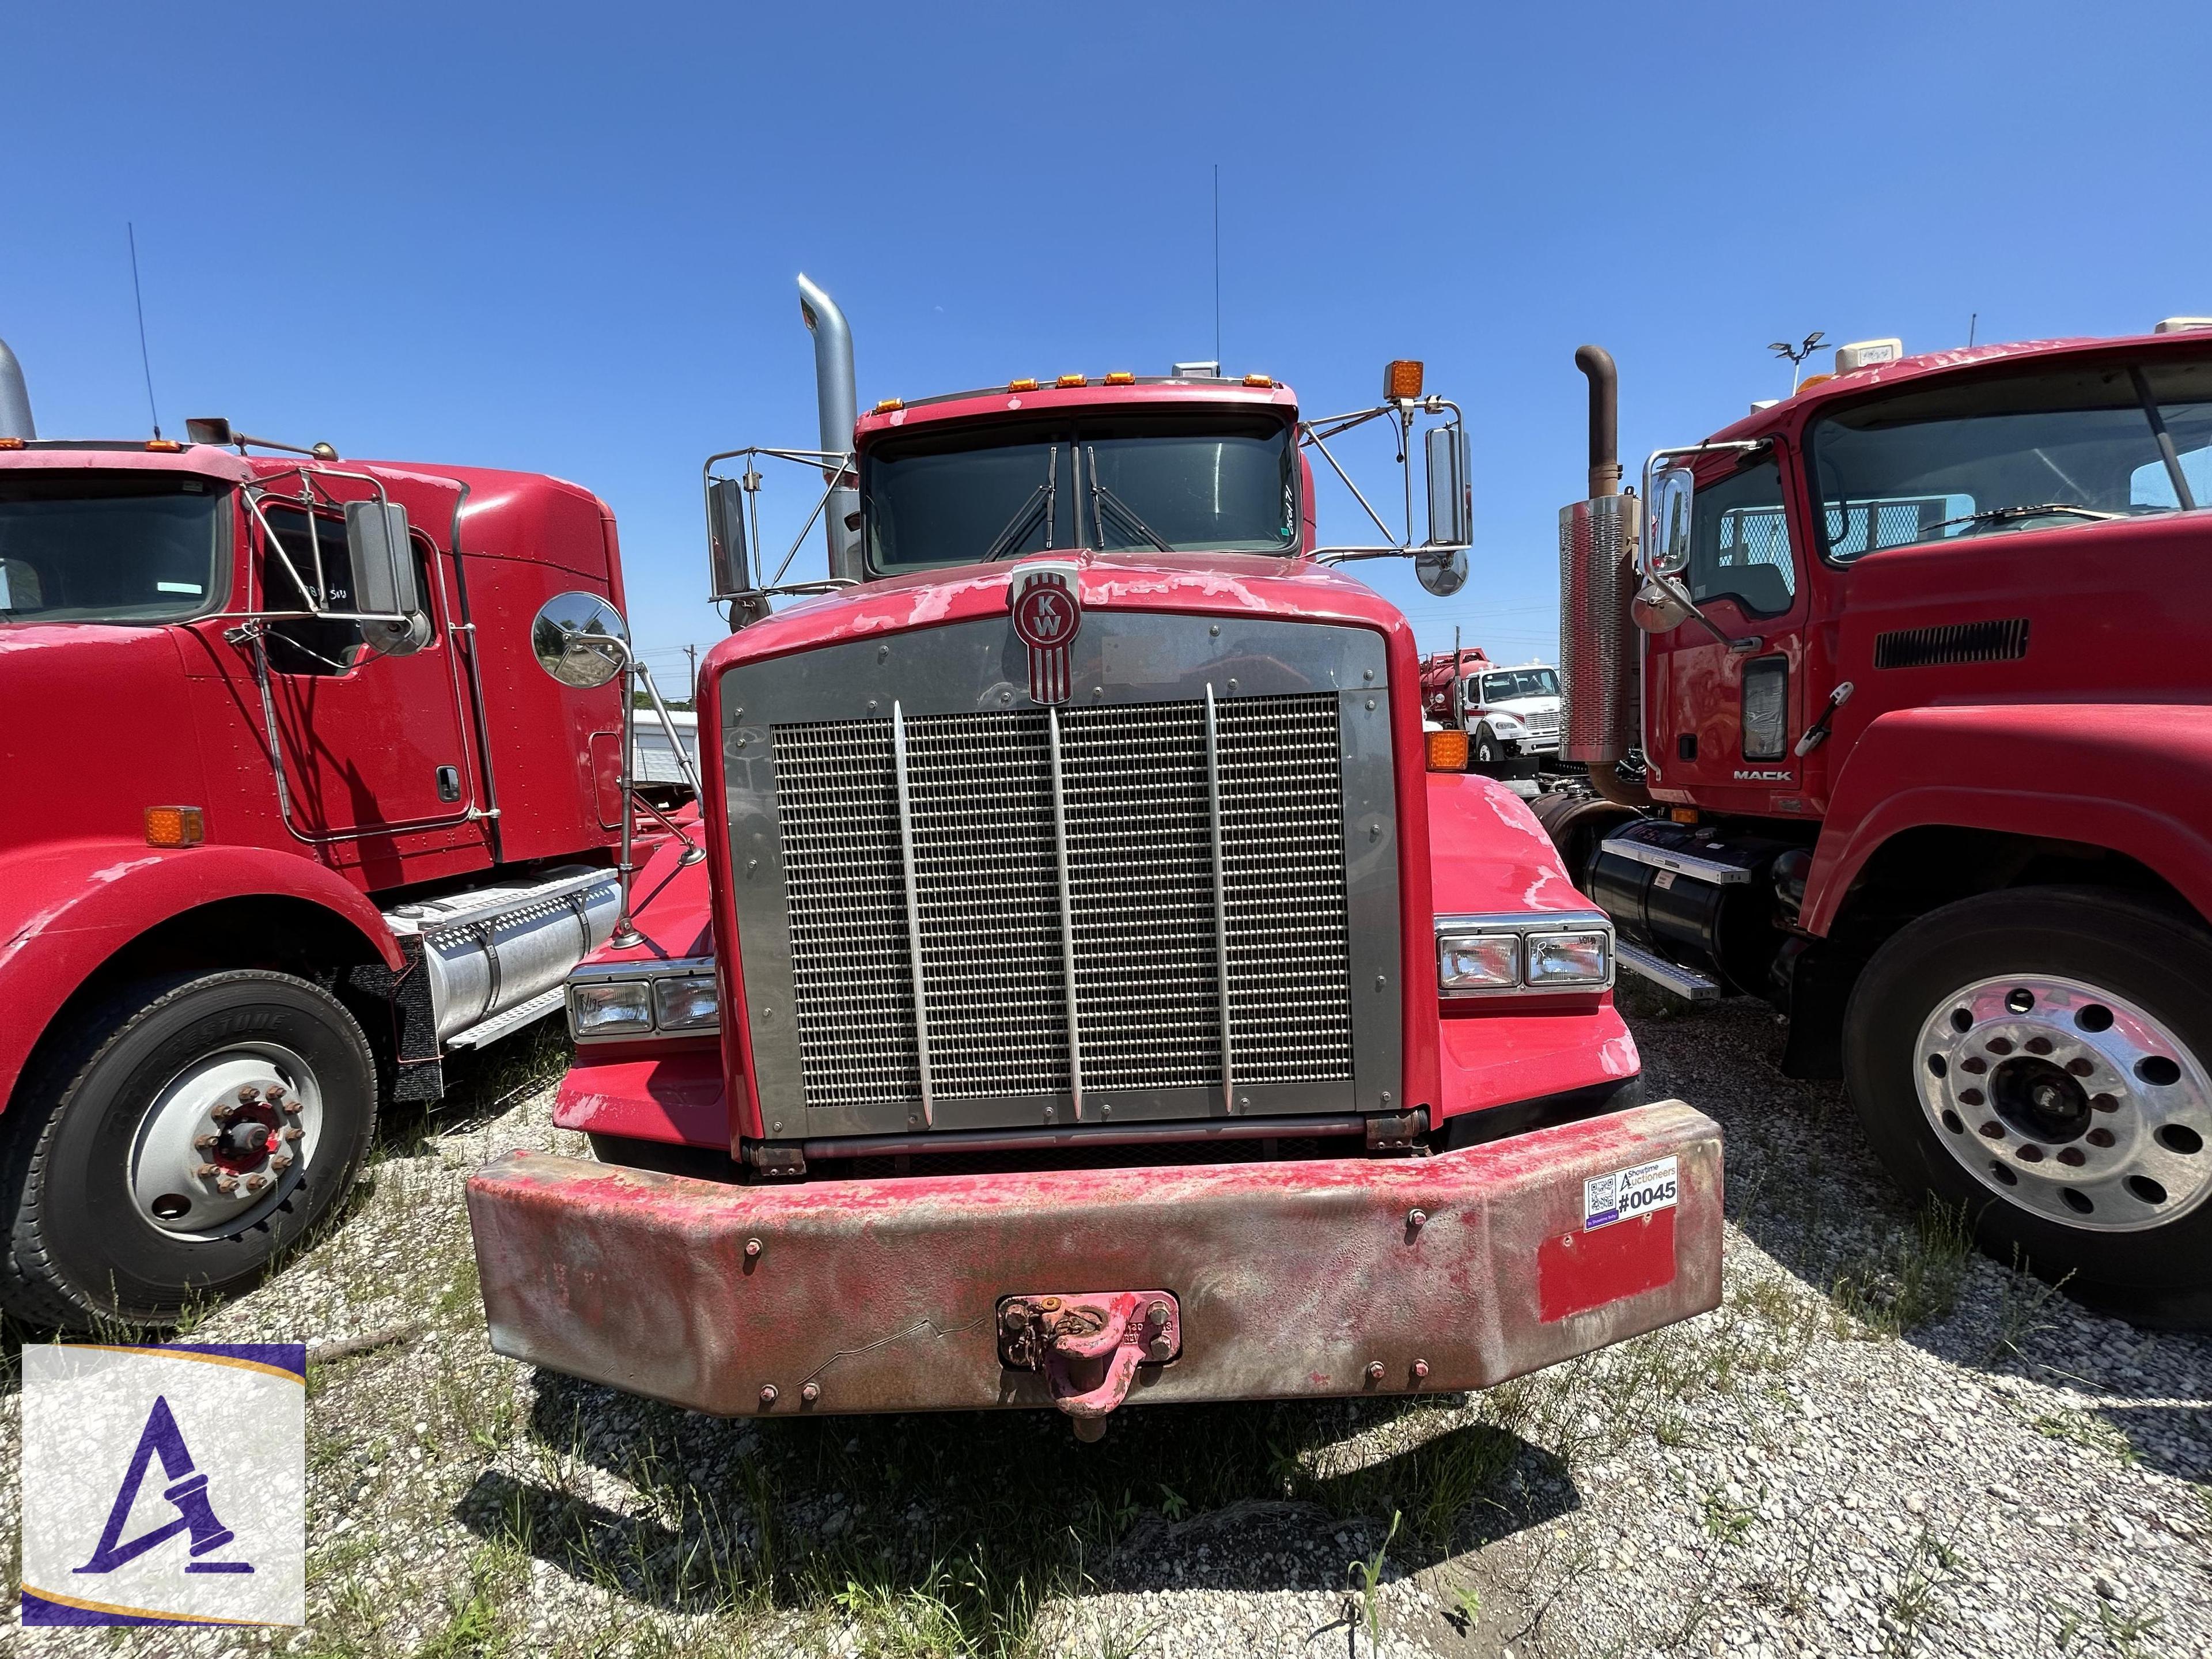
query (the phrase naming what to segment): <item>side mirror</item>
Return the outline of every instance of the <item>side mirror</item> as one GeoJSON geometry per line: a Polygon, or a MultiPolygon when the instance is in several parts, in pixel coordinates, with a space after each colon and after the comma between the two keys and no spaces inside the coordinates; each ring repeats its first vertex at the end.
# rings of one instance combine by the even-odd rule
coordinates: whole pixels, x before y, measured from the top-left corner
{"type": "Polygon", "coordinates": [[[1692,612],[1678,584],[1664,575],[1647,576],[1632,599],[1630,608],[1631,617],[1637,628],[1646,634],[1668,634],[1689,618],[1692,612]]]}
{"type": "Polygon", "coordinates": [[[1428,544],[1466,547],[1472,540],[1471,483],[1468,440],[1463,425],[1435,426],[1425,434],[1429,523],[1428,544]]]}
{"type": "Polygon", "coordinates": [[[363,613],[395,618],[391,623],[363,623],[364,641],[379,654],[405,655],[421,648],[428,638],[428,626],[405,508],[396,503],[357,500],[345,504],[348,543],[353,568],[356,609],[363,613]]]}
{"type": "Polygon", "coordinates": [[[755,592],[744,480],[711,477],[707,485],[707,505],[710,559],[710,600],[729,600],[755,592]]]}
{"type": "Polygon", "coordinates": [[[577,689],[592,690],[607,685],[628,664],[627,629],[620,612],[603,596],[577,590],[556,595],[544,603],[532,623],[531,646],[542,668],[557,683],[577,689]]]}
{"type": "Polygon", "coordinates": [[[1463,546],[1446,552],[1416,551],[1414,561],[1417,579],[1426,592],[1436,597],[1448,597],[1458,592],[1467,580],[1469,568],[1468,555],[1463,546]]]}
{"type": "Polygon", "coordinates": [[[1669,468],[1656,473],[1650,480],[1645,513],[1647,532],[1644,568],[1647,574],[1676,576],[1687,568],[1690,561],[1694,477],[1688,469],[1669,468]]]}

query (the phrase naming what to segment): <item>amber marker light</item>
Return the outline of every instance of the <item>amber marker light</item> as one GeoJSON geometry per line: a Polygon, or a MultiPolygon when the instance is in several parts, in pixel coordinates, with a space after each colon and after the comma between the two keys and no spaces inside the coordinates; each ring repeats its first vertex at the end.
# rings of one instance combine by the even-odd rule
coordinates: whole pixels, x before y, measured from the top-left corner
{"type": "Polygon", "coordinates": [[[181,453],[184,445],[177,441],[155,438],[147,441],[144,447],[147,451],[159,453],[181,453]]]}
{"type": "Polygon", "coordinates": [[[25,447],[25,441],[19,437],[0,437],[0,451],[13,451],[21,450],[25,447]]]}
{"type": "Polygon", "coordinates": [[[1103,375],[1103,384],[1109,386],[1132,386],[1135,384],[1135,376],[1132,371],[1111,371],[1103,375]]]}
{"type": "Polygon", "coordinates": [[[1418,360],[1393,360],[1385,366],[1385,397],[1387,400],[1413,400],[1421,398],[1424,381],[1424,363],[1418,360]]]}
{"type": "Polygon", "coordinates": [[[180,848],[198,844],[204,839],[203,809],[194,806],[155,806],[144,809],[144,838],[150,847],[180,848]]]}
{"type": "Polygon", "coordinates": [[[1040,384],[1035,377],[1021,377],[1008,381],[1006,389],[1011,394],[1036,391],[1040,384]]]}
{"type": "Polygon", "coordinates": [[[1431,730],[1425,732],[1427,770],[1432,771],[1462,772],[1467,769],[1469,755],[1469,739],[1464,731],[1431,730]]]}
{"type": "Polygon", "coordinates": [[[1273,389],[1274,383],[1271,376],[1257,373],[1246,374],[1243,379],[1243,383],[1245,386],[1263,389],[1273,389]]]}
{"type": "Polygon", "coordinates": [[[882,414],[900,410],[904,407],[902,399],[896,397],[882,398],[874,406],[874,413],[882,414]]]}
{"type": "Polygon", "coordinates": [[[1697,823],[1699,820],[1699,813],[1694,807],[1675,806],[1671,809],[1670,817],[1673,822],[1686,825],[1697,823]]]}
{"type": "Polygon", "coordinates": [[[1078,374],[1062,374],[1055,380],[1055,387],[1062,389],[1083,388],[1088,386],[1087,375],[1078,374]]]}

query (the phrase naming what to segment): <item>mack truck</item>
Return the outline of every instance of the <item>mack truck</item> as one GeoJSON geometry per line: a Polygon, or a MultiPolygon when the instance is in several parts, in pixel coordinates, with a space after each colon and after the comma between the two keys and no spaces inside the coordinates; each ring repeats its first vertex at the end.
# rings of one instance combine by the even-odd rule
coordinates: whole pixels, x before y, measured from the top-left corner
{"type": "Polygon", "coordinates": [[[828,295],[802,278],[803,318],[816,337],[820,448],[750,448],[709,459],[705,483],[714,589],[736,629],[699,666],[705,861],[686,868],[672,842],[636,872],[634,940],[601,946],[568,981],[577,1060],[558,1089],[555,1121],[588,1136],[592,1158],[515,1152],[474,1175],[467,1195],[491,1346],[505,1356],[724,1416],[1056,1407],[1090,1438],[1123,1403],[1405,1395],[1483,1387],[1714,1307],[1720,1293],[1721,1144],[1716,1125],[1680,1102],[1644,1103],[1638,1050],[1612,1000],[1613,928],[1575,886],[1528,808],[1491,779],[1427,769],[1416,645],[1404,615],[1331,562],[1402,556],[1438,592],[1465,577],[1465,429],[1413,361],[1391,364],[1378,404],[1315,421],[1267,374],[1072,373],[856,408],[849,328],[828,295]],[[1370,422],[1430,461],[1428,539],[1392,529],[1372,545],[1320,543],[1312,462],[1339,434],[1370,422]],[[774,573],[758,556],[769,463],[820,477],[820,498],[774,573]],[[829,544],[827,575],[776,589],[817,520],[829,544]]]}
{"type": "Polygon", "coordinates": [[[622,783],[623,695],[596,667],[619,656],[622,575],[613,517],[589,491],[546,477],[478,468],[342,459],[328,444],[292,448],[195,420],[188,441],[39,438],[18,363],[0,346],[0,767],[9,784],[0,870],[0,1307],[34,1327],[165,1323],[194,1304],[249,1285],[339,1205],[370,1142],[379,1103],[437,1099],[447,1060],[558,1010],[567,972],[617,923],[620,851],[630,824],[622,783]]]}
{"type": "Polygon", "coordinates": [[[1826,374],[1704,440],[1656,450],[1638,493],[1620,489],[1614,365],[1595,346],[1577,354],[1591,391],[1589,495],[1559,518],[1566,756],[1588,763],[1589,788],[1540,805],[1568,866],[1617,926],[1621,965],[1688,999],[1761,996],[1788,1018],[1782,1067],[1794,1077],[1842,1077],[1875,1152],[1902,1187],[1966,1216],[1985,1249],[2140,1323],[2201,1328],[2212,1320],[2212,623],[2205,586],[2212,519],[2212,324],[2174,319],[2142,337],[2045,340],[1908,356],[1896,339],[1845,346],[1826,374]]]}

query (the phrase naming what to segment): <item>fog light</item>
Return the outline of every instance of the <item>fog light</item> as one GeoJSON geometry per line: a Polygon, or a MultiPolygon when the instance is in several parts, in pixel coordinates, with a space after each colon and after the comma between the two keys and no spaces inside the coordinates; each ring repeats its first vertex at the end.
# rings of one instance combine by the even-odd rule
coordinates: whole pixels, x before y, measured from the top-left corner
{"type": "Polygon", "coordinates": [[[651,1031],[653,1025],[648,985],[641,980],[571,983],[568,988],[572,1034],[580,1037],[651,1031]]]}
{"type": "Polygon", "coordinates": [[[1579,985],[1602,986],[1608,981],[1610,935],[1601,931],[1546,934],[1531,934],[1528,940],[1527,983],[1532,987],[1579,985]]]}
{"type": "Polygon", "coordinates": [[[1466,935],[1441,934],[1437,940],[1439,988],[1445,994],[1478,990],[1511,989],[1519,982],[1520,938],[1515,933],[1466,935]]]}
{"type": "Polygon", "coordinates": [[[716,980],[711,975],[659,979],[653,984],[656,1021],[662,1031],[712,1029],[719,1024],[719,998],[716,980]]]}

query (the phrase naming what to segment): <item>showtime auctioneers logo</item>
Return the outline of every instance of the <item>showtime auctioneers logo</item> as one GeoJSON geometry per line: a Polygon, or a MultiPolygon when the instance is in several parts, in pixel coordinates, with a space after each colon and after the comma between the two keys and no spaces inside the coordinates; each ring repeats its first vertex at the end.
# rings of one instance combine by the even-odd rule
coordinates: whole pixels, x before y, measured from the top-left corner
{"type": "Polygon", "coordinates": [[[22,1622],[26,1626],[150,1624],[297,1625],[304,1621],[304,1346],[299,1344],[119,1346],[27,1346],[22,1351],[22,1622]]]}

